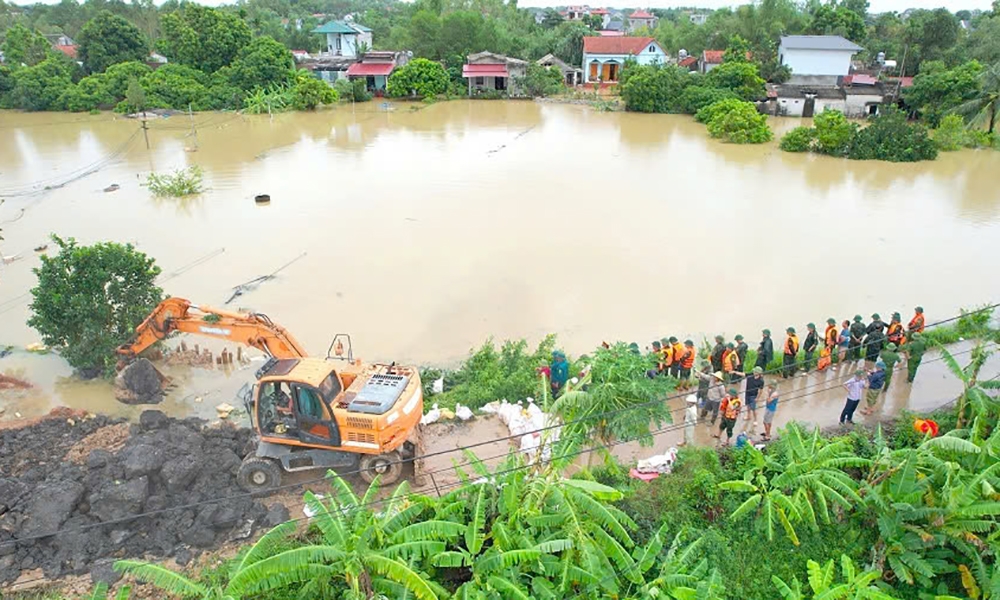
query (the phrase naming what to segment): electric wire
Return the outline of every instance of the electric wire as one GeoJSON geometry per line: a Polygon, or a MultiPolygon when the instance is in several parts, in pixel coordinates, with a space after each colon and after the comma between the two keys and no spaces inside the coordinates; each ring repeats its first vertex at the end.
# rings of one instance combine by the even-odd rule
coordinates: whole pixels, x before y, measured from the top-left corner
{"type": "MultiPolygon", "coordinates": [[[[211,504],[248,497],[260,496],[260,492],[248,492],[159,509],[108,521],[81,526],[76,528],[60,530],[20,538],[16,538],[0,542],[0,548],[11,545],[21,544],[68,533],[76,533],[107,526],[115,525],[179,510],[185,510],[211,504]]],[[[491,478],[529,468],[533,468],[539,464],[547,464],[557,460],[608,449],[640,439],[647,435],[656,436],[681,429],[684,423],[672,424],[644,435],[586,448],[502,471],[492,473],[491,478]]],[[[478,443],[428,454],[396,462],[405,463],[466,450],[484,443],[478,443]]],[[[318,479],[280,486],[269,490],[268,494],[285,489],[292,489],[327,480],[331,476],[325,475],[318,479]]],[[[839,381],[824,389],[780,399],[779,403],[816,395],[843,386],[839,381]]],[[[351,506],[352,510],[389,501],[391,497],[351,506]]],[[[437,490],[463,486],[465,482],[460,481],[435,486],[437,490]]],[[[335,474],[338,478],[361,473],[361,469],[354,471],[335,474]]],[[[422,491],[405,494],[396,499],[426,494],[422,491]]],[[[498,438],[485,443],[492,443],[521,436],[509,436],[505,438],[498,438]]],[[[951,354],[956,356],[972,352],[973,348],[951,354]]],[[[453,466],[427,474],[454,470],[453,466]]],[[[940,357],[925,362],[927,364],[944,359],[940,357]]],[[[534,431],[538,432],[555,428],[546,427],[534,431]]],[[[568,423],[589,420],[593,416],[568,423]]],[[[297,507],[305,502],[289,504],[297,507]]],[[[291,521],[299,521],[307,517],[291,519],[291,521]]],[[[608,412],[622,412],[622,409],[608,412]]],[[[634,410],[634,406],[627,409],[634,410]]],[[[662,399],[657,402],[666,401],[662,399]]]]}

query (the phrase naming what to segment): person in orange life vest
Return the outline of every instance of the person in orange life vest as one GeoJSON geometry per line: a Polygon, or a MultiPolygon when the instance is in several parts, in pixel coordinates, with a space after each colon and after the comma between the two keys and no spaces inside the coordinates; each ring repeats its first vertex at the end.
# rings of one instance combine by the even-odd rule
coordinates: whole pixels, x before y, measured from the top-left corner
{"type": "Polygon", "coordinates": [[[717,439],[721,437],[722,432],[725,431],[727,435],[727,439],[724,445],[729,445],[733,435],[733,429],[739,416],[742,404],[738,396],[738,390],[735,388],[730,388],[727,395],[723,399],[720,408],[722,418],[718,434],[714,435],[717,439]]]}
{"type": "Polygon", "coordinates": [[[796,369],[796,360],[799,348],[799,343],[794,327],[788,327],[786,331],[787,337],[784,346],[782,377],[787,378],[794,376],[796,369]]]}
{"type": "Polygon", "coordinates": [[[665,369],[663,365],[661,357],[662,357],[661,344],[657,341],[653,341],[652,344],[651,355],[656,359],[656,369],[647,370],[647,375],[649,378],[653,378],[657,375],[661,375],[665,373],[665,369]]]}
{"type": "Polygon", "coordinates": [[[672,364],[670,374],[674,377],[679,379],[682,366],[682,361],[684,354],[684,347],[675,336],[671,336],[668,340],[671,346],[672,356],[672,364]]]}
{"type": "Polygon", "coordinates": [[[727,384],[737,378],[739,374],[740,364],[739,358],[735,351],[735,347],[732,343],[728,343],[723,354],[723,369],[726,379],[727,384]]]}
{"type": "Polygon", "coordinates": [[[887,336],[888,342],[895,344],[897,347],[901,346],[904,341],[904,330],[901,321],[901,314],[897,312],[893,313],[892,318],[887,330],[887,336]]]}
{"type": "Polygon", "coordinates": [[[663,374],[670,374],[675,358],[673,348],[668,338],[666,337],[661,339],[662,349],[662,356],[663,374]]]}
{"type": "Polygon", "coordinates": [[[923,333],[925,325],[924,309],[921,306],[916,307],[914,316],[907,325],[907,330],[911,333],[923,333]]]}
{"type": "Polygon", "coordinates": [[[692,340],[689,339],[684,341],[684,352],[681,357],[680,362],[681,366],[680,373],[680,377],[682,380],[686,380],[690,378],[697,354],[696,349],[692,340]]]}
{"type": "MultiPolygon", "coordinates": [[[[830,365],[836,353],[839,335],[836,325],[836,320],[832,318],[828,318],[824,336],[824,343],[827,353],[828,360],[825,366],[820,366],[820,371],[830,365]]],[[[820,363],[823,363],[823,351],[820,354],[820,363]]]]}
{"type": "Polygon", "coordinates": [[[824,371],[830,366],[832,361],[831,356],[831,351],[829,347],[825,346],[820,350],[819,359],[817,367],[818,371],[824,371]]]}

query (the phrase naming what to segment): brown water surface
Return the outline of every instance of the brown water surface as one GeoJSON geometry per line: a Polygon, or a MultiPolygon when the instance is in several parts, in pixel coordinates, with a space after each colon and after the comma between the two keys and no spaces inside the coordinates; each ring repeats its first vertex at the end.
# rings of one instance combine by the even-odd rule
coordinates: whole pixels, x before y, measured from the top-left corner
{"type": "MultiPolygon", "coordinates": [[[[166,293],[206,304],[223,304],[233,287],[306,255],[231,305],[265,312],[290,330],[315,354],[324,353],[333,333],[350,332],[361,358],[451,364],[488,337],[537,339],[553,331],[571,353],[586,352],[602,341],[744,333],[754,341],[763,326],[780,331],[786,326],[898,310],[908,318],[914,304],[926,306],[930,322],[1000,297],[1000,281],[994,276],[1000,229],[1000,152],[947,152],[934,162],[911,164],[860,162],[779,152],[776,144],[740,146],[717,143],[690,117],[595,112],[586,107],[527,102],[459,101],[431,105],[375,102],[328,111],[251,117],[211,113],[187,116],[152,121],[147,151],[138,122],[110,115],[28,114],[0,111],[0,218],[3,255],[23,257],[0,268],[0,342],[22,348],[38,337],[25,323],[37,247],[52,233],[90,243],[103,240],[130,241],[159,261],[166,293]],[[155,198],[142,183],[150,172],[164,172],[189,165],[204,168],[207,192],[187,199],[155,198]],[[270,205],[258,206],[252,198],[263,192],[273,196],[270,205]]],[[[77,381],[59,357],[17,353],[0,361],[0,371],[25,377],[38,387],[3,397],[9,408],[33,415],[59,403],[133,415],[112,400],[104,383],[77,381]]],[[[176,389],[164,405],[171,411],[207,414],[250,377],[251,368],[229,374],[175,368],[176,389]]],[[[771,121],[778,134],[800,124],[795,119],[771,121]]]]}

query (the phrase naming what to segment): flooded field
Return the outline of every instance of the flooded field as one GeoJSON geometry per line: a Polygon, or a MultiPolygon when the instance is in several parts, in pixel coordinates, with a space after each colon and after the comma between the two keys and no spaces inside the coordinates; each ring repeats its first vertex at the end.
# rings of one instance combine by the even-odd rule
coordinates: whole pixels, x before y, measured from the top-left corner
{"type": "MultiPolygon", "coordinates": [[[[262,311],[294,333],[312,353],[323,354],[334,333],[350,332],[358,357],[425,364],[452,364],[489,336],[537,338],[554,331],[570,353],[586,352],[602,341],[744,332],[753,341],[763,326],[775,330],[854,315],[926,307],[930,322],[1000,297],[1000,280],[991,276],[1000,242],[1000,152],[948,152],[930,164],[867,163],[782,153],[775,144],[747,147],[719,144],[689,117],[592,112],[589,108],[528,102],[460,101],[429,105],[367,103],[319,113],[250,117],[211,113],[152,121],[148,151],[139,123],[110,115],[24,114],[0,111],[0,251],[18,259],[0,267],[0,344],[22,349],[38,337],[25,323],[38,248],[52,232],[88,243],[105,240],[132,242],[159,261],[165,293],[221,306],[236,285],[272,272],[305,253],[278,276],[229,305],[262,311]],[[149,172],[165,172],[188,165],[204,168],[208,192],[184,200],[155,198],[142,184],[149,172]],[[256,205],[253,197],[270,193],[270,205],[256,205]]],[[[104,382],[79,382],[57,356],[34,356],[20,350],[0,360],[0,372],[32,381],[34,390],[2,393],[6,408],[29,416],[61,404],[132,416],[138,409],[117,405],[104,382]]],[[[174,367],[175,388],[162,407],[170,413],[209,415],[251,376],[251,369],[226,373],[174,367]]],[[[792,119],[772,121],[778,135],[800,123],[792,119]]]]}

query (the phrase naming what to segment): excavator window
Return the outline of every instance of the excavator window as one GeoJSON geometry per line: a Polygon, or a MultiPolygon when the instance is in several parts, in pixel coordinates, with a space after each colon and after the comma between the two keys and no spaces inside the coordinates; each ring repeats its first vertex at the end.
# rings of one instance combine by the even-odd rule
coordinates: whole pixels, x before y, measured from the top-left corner
{"type": "Polygon", "coordinates": [[[284,435],[291,429],[296,428],[296,421],[293,415],[291,389],[287,382],[268,381],[261,384],[258,399],[258,422],[262,431],[267,434],[284,435]]]}
{"type": "Polygon", "coordinates": [[[319,385],[319,390],[322,395],[328,402],[332,404],[340,393],[342,389],[340,381],[335,371],[330,373],[326,379],[319,385]]]}
{"type": "Polygon", "coordinates": [[[300,416],[313,420],[324,420],[325,416],[321,401],[317,394],[314,390],[296,385],[297,399],[296,397],[297,407],[297,411],[300,416]]]}

